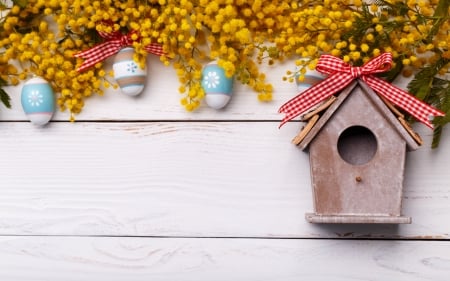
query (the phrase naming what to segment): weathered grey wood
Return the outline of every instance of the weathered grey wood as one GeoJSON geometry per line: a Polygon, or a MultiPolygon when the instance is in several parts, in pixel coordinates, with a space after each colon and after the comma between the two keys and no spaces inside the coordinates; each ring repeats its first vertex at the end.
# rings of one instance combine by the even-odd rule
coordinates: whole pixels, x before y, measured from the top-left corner
{"type": "MultiPolygon", "coordinates": [[[[414,218],[413,224],[406,226],[314,226],[304,220],[304,213],[312,210],[312,201],[308,155],[289,142],[301,125],[293,121],[279,131],[277,122],[222,122],[76,123],[53,123],[45,129],[38,129],[27,123],[5,123],[0,124],[0,174],[0,234],[133,235],[229,237],[343,237],[434,238],[449,239],[450,225],[446,223],[450,215],[450,183],[447,174],[450,144],[444,141],[438,151],[431,151],[429,147],[431,132],[424,128],[422,133],[427,143],[424,147],[408,154],[405,173],[404,214],[414,218]]],[[[444,138],[449,138],[449,132],[444,131],[444,138]]]]}
{"type": "Polygon", "coordinates": [[[257,239],[193,239],[135,238],[19,237],[0,237],[0,279],[19,281],[69,281],[126,280],[130,281],[147,280],[157,281],[220,280],[265,280],[269,281],[318,280],[364,280],[383,281],[387,280],[406,281],[424,280],[447,281],[450,274],[450,244],[446,242],[400,241],[337,240],[257,239]]]}
{"type": "Polygon", "coordinates": [[[308,222],[315,223],[336,223],[359,224],[410,224],[412,220],[411,221],[411,217],[399,216],[375,216],[370,214],[365,216],[363,215],[320,215],[313,213],[306,213],[305,217],[308,222]]]}
{"type": "MultiPolygon", "coordinates": [[[[149,57],[149,75],[146,89],[140,97],[131,98],[116,91],[108,91],[105,96],[88,99],[84,111],[76,119],[90,121],[70,124],[68,114],[57,112],[54,119],[47,127],[37,128],[26,122],[20,104],[20,87],[10,88],[13,108],[9,111],[0,105],[0,244],[0,281],[47,281],[150,280],[155,281],[248,280],[346,280],[448,280],[450,268],[449,244],[450,232],[450,180],[448,173],[450,142],[444,141],[436,152],[429,149],[431,132],[422,128],[418,130],[425,139],[425,147],[407,155],[404,200],[404,213],[415,218],[411,225],[315,225],[304,221],[304,211],[312,211],[308,156],[290,142],[302,124],[294,121],[277,130],[281,115],[277,113],[279,106],[297,94],[296,85],[281,81],[286,69],[294,68],[293,62],[264,70],[275,89],[273,103],[260,103],[252,91],[237,82],[232,100],[224,110],[216,111],[204,106],[194,113],[188,113],[179,105],[178,82],[173,69],[160,67],[156,57],[149,57]],[[330,239],[322,238],[387,238],[389,241],[330,239]],[[423,239],[428,241],[407,241],[403,239],[423,239]],[[170,120],[176,122],[140,122],[170,120]],[[111,124],[102,120],[120,121],[111,124]],[[243,119],[249,122],[228,122],[243,119]]],[[[448,139],[450,132],[444,131],[444,139],[448,139]]]]}
{"type": "Polygon", "coordinates": [[[314,223],[410,223],[411,219],[402,215],[401,207],[402,203],[403,184],[406,149],[413,150],[417,149],[418,145],[385,104],[363,81],[355,81],[341,92],[334,103],[326,110],[311,131],[299,145],[302,149],[309,148],[315,215],[307,215],[307,221],[314,223]]]}

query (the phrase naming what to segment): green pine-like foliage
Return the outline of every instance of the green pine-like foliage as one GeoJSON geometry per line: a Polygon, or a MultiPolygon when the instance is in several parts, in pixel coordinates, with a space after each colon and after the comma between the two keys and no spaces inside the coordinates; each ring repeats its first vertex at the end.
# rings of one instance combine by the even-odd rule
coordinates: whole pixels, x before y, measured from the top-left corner
{"type": "Polygon", "coordinates": [[[438,75],[440,69],[441,69],[450,62],[450,59],[441,58],[432,65],[423,68],[415,75],[413,80],[408,85],[408,90],[412,93],[414,93],[416,97],[434,106],[444,112],[446,115],[442,117],[436,117],[433,121],[435,128],[433,135],[432,149],[438,147],[441,138],[443,126],[450,122],[450,81],[438,75]]]}

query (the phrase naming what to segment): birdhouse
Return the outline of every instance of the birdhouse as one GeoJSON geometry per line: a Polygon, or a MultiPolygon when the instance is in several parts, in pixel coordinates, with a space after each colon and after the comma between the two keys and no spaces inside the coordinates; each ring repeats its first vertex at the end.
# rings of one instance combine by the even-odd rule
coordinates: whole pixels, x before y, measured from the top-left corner
{"type": "Polygon", "coordinates": [[[411,218],[402,215],[402,194],[406,151],[415,150],[420,146],[422,142],[419,136],[411,129],[401,113],[377,94],[361,80],[357,79],[350,84],[336,96],[332,96],[311,112],[302,116],[307,123],[301,132],[293,141],[303,150],[308,150],[310,159],[314,212],[306,214],[306,220],[312,223],[390,223],[394,224],[411,223],[411,218]]]}

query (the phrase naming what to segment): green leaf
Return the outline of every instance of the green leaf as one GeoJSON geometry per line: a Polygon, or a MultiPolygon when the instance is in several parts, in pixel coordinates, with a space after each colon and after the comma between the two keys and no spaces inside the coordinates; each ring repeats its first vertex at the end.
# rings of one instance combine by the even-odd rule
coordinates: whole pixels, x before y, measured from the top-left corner
{"type": "Polygon", "coordinates": [[[443,126],[441,125],[436,125],[433,132],[433,138],[431,146],[432,149],[434,149],[438,147],[441,139],[443,126]]]}
{"type": "Polygon", "coordinates": [[[450,1],[448,0],[440,0],[435,10],[434,17],[444,17],[448,16],[448,9],[450,6],[450,1]]]}
{"type": "Polygon", "coordinates": [[[5,92],[3,88],[0,88],[0,100],[7,108],[11,108],[10,99],[9,95],[5,92]]]}
{"type": "Polygon", "coordinates": [[[28,2],[28,0],[12,0],[13,3],[18,6],[22,8],[25,8],[27,6],[28,2]]]}
{"type": "Polygon", "coordinates": [[[414,91],[415,96],[419,99],[421,100],[425,100],[428,95],[429,97],[430,89],[431,91],[430,85],[429,85],[432,79],[432,77],[430,77],[430,78],[426,80],[424,79],[414,91]]]}
{"type": "Polygon", "coordinates": [[[416,97],[427,102],[427,97],[428,99],[430,93],[432,84],[436,75],[438,74],[439,70],[443,68],[446,64],[450,63],[448,59],[441,58],[432,65],[423,68],[417,73],[412,81],[408,84],[408,88],[409,92],[413,93],[416,97]]]}
{"type": "Polygon", "coordinates": [[[442,134],[443,127],[450,122],[450,82],[449,80],[436,77],[440,70],[448,64],[450,60],[441,57],[432,65],[423,68],[417,73],[412,81],[408,85],[408,90],[418,98],[429,104],[434,106],[445,113],[445,116],[439,117],[435,117],[433,121],[434,126],[433,139],[431,147],[436,148],[438,147],[442,134]]]}
{"type": "Polygon", "coordinates": [[[426,41],[426,42],[430,43],[441,28],[442,25],[447,21],[448,21],[448,10],[450,5],[450,1],[448,0],[440,0],[435,10],[433,17],[434,20],[433,25],[427,36],[426,41]]]}

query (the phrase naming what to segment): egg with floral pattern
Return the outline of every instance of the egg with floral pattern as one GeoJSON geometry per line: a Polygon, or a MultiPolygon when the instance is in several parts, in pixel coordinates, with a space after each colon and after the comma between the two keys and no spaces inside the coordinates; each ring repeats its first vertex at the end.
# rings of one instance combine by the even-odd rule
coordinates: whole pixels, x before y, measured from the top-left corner
{"type": "Polygon", "coordinates": [[[230,100],[232,95],[233,77],[227,77],[225,74],[225,70],[215,62],[211,62],[203,68],[202,75],[201,84],[205,92],[205,100],[207,105],[215,109],[220,109],[226,106],[230,100]]]}
{"type": "Polygon", "coordinates": [[[145,68],[141,68],[134,60],[133,57],[135,52],[133,48],[127,47],[120,50],[115,56],[113,65],[114,77],[120,88],[123,93],[130,96],[135,96],[141,93],[144,89],[147,76],[147,72],[145,68]]]}
{"type": "Polygon", "coordinates": [[[21,92],[21,101],[22,107],[29,120],[36,125],[44,125],[48,123],[51,119],[54,113],[55,103],[55,98],[53,90],[51,86],[45,79],[39,77],[35,77],[28,80],[24,85],[21,92]]]}

